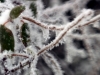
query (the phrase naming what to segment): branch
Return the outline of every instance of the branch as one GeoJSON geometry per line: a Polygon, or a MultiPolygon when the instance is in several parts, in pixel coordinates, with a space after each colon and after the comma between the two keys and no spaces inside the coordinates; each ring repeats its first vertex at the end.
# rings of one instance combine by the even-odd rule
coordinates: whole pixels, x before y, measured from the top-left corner
{"type": "MultiPolygon", "coordinates": [[[[90,41],[92,40],[88,39],[84,39],[86,38],[83,39],[85,47],[89,56],[91,64],[93,65],[93,69],[96,71],[98,71],[99,68],[96,62],[95,57],[97,56],[94,55],[94,51],[92,47],[91,46],[90,41]]],[[[86,32],[84,26],[81,30],[83,35],[84,35],[88,32],[86,32]]]]}
{"type": "Polygon", "coordinates": [[[60,66],[58,62],[53,55],[49,53],[45,53],[43,56],[43,58],[47,64],[53,71],[55,75],[63,75],[63,71],[62,71],[60,66]]]}
{"type": "Polygon", "coordinates": [[[13,54],[15,53],[11,54],[11,57],[15,56],[26,57],[24,58],[29,58],[29,56],[25,54],[21,54],[19,53],[15,54],[17,53],[13,54]]]}
{"type": "Polygon", "coordinates": [[[84,12],[81,14],[76,18],[74,18],[76,19],[67,25],[65,27],[59,34],[55,39],[54,41],[49,44],[39,51],[37,55],[39,55],[50,49],[51,49],[57,44],[59,44],[59,42],[63,37],[70,29],[74,27],[82,21],[82,19],[85,19],[83,18],[92,14],[92,11],[91,10],[87,10],[84,14],[84,12]]]}
{"type": "MultiPolygon", "coordinates": [[[[55,45],[58,44],[60,40],[63,38],[63,37],[68,31],[74,27],[82,20],[84,17],[89,16],[90,14],[92,12],[87,10],[87,11],[84,11],[88,13],[84,13],[84,12],[81,14],[77,18],[75,18],[75,20],[70,23],[68,25],[65,26],[65,28],[59,33],[59,35],[55,38],[55,40],[49,44],[45,46],[45,47],[40,50],[39,52],[37,53],[37,56],[39,56],[42,54],[46,51],[49,50],[50,48],[53,48],[55,45]],[[87,11],[88,11],[88,12],[87,11]]],[[[32,61],[34,60],[34,57],[30,58],[27,59],[27,60],[25,60],[25,62],[22,62],[22,63],[18,64],[18,66],[15,66],[14,68],[9,71],[9,74],[10,72],[15,72],[17,70],[24,67],[24,66],[26,66],[26,65],[30,64],[30,59],[32,61]]]]}
{"type": "Polygon", "coordinates": [[[86,26],[95,22],[99,20],[100,20],[100,14],[96,16],[89,21],[85,23],[82,23],[84,24],[77,26],[80,27],[86,26]]]}
{"type": "Polygon", "coordinates": [[[43,28],[53,30],[63,30],[64,27],[61,26],[49,25],[44,24],[36,20],[30,19],[32,18],[24,17],[22,18],[36,24],[37,25],[43,28]]]}
{"type": "Polygon", "coordinates": [[[28,59],[27,60],[23,62],[19,62],[21,63],[19,64],[13,68],[9,70],[8,70],[7,74],[11,73],[9,72],[14,72],[18,70],[31,63],[32,60],[33,62],[34,58],[35,57],[28,59]]]}
{"type": "MultiPolygon", "coordinates": [[[[24,17],[22,18],[36,24],[37,25],[46,29],[53,30],[63,30],[64,28],[64,26],[59,26],[51,25],[47,25],[33,19],[26,17],[24,17]]],[[[79,27],[88,25],[93,23],[99,20],[100,19],[100,15],[98,15],[96,16],[89,21],[81,25],[79,25],[79,27]]]]}
{"type": "Polygon", "coordinates": [[[55,6],[50,8],[50,7],[46,9],[41,13],[43,13],[42,16],[44,16],[47,20],[49,18],[48,14],[51,14],[55,12],[60,13],[58,12],[62,13],[67,12],[65,11],[71,10],[75,13],[73,14],[79,14],[80,10],[84,7],[89,0],[85,0],[83,3],[82,0],[72,0],[74,1],[70,0],[61,5],[55,6]]]}
{"type": "Polygon", "coordinates": [[[50,8],[50,7],[46,9],[43,11],[43,15],[51,14],[51,13],[55,12],[59,13],[57,12],[64,12],[69,10],[70,9],[76,8],[79,4],[80,3],[76,1],[78,0],[74,0],[74,1],[65,2],[64,4],[56,6],[50,8]],[[77,6],[76,7],[76,5],[77,5],[77,6]]]}
{"type": "Polygon", "coordinates": [[[29,56],[25,54],[19,53],[14,53],[7,55],[9,54],[3,53],[1,54],[0,55],[1,56],[0,60],[4,60],[8,58],[9,57],[18,56],[22,57],[29,58],[29,56]]]}
{"type": "Polygon", "coordinates": [[[95,34],[87,35],[75,34],[68,34],[67,37],[73,38],[81,40],[85,39],[98,38],[100,37],[100,34],[95,34]]]}

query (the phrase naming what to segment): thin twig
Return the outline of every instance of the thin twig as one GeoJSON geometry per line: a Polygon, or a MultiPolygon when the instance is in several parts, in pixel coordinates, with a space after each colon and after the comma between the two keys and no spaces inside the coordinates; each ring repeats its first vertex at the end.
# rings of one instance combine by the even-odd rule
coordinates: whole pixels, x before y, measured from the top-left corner
{"type": "MultiPolygon", "coordinates": [[[[19,64],[15,67],[8,71],[8,75],[10,72],[14,72],[18,70],[31,63],[29,58],[27,61],[22,64],[22,63],[19,64]]],[[[33,58],[30,60],[34,60],[34,56],[33,58]]]]}
{"type": "MultiPolygon", "coordinates": [[[[33,19],[26,17],[24,17],[22,18],[36,24],[37,25],[46,29],[55,30],[63,30],[64,28],[64,26],[60,26],[50,25],[46,25],[40,22],[33,19]]],[[[100,15],[98,15],[96,16],[87,22],[83,23],[85,24],[79,25],[79,27],[82,27],[93,23],[99,20],[100,19],[100,15]]]]}
{"type": "Polygon", "coordinates": [[[45,61],[53,71],[54,71],[55,75],[59,75],[57,74],[62,75],[63,75],[63,71],[62,71],[60,66],[58,62],[53,55],[49,53],[45,53],[43,56],[43,58],[45,61]],[[51,64],[51,65],[50,66],[50,64],[51,64]]]}
{"type": "Polygon", "coordinates": [[[24,58],[28,58],[30,57],[24,54],[18,54],[20,53],[16,54],[11,54],[11,57],[15,56],[26,57],[24,58]]]}
{"type": "Polygon", "coordinates": [[[53,30],[63,30],[64,27],[60,26],[50,25],[46,25],[40,22],[33,19],[27,17],[23,17],[23,19],[24,19],[36,24],[37,25],[43,28],[53,30]]]}
{"type": "Polygon", "coordinates": [[[77,27],[81,27],[86,26],[95,22],[99,20],[100,20],[100,14],[96,16],[91,19],[89,19],[91,20],[77,27]]]}
{"type": "Polygon", "coordinates": [[[100,34],[94,34],[86,35],[82,34],[84,35],[78,34],[68,34],[67,37],[73,38],[77,39],[82,40],[85,38],[86,39],[99,38],[100,36],[100,34]]]}

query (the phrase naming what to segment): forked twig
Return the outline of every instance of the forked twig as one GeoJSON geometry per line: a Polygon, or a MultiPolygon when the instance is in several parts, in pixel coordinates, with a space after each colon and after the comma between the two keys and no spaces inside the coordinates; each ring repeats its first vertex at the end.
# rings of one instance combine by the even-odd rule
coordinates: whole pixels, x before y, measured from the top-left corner
{"type": "MultiPolygon", "coordinates": [[[[28,18],[29,17],[24,17],[22,18],[36,24],[37,25],[43,28],[51,30],[63,30],[65,26],[59,26],[51,25],[47,25],[34,19],[28,18]]],[[[98,15],[94,17],[88,21],[83,24],[82,24],[77,27],[82,27],[93,23],[99,20],[100,19],[100,15],[98,15]]]]}
{"type": "MultiPolygon", "coordinates": [[[[88,15],[89,17],[89,13],[91,12],[85,14],[83,13],[80,15],[73,21],[67,25],[65,27],[59,34],[55,39],[54,41],[47,45],[39,51],[38,50],[37,56],[39,56],[45,52],[46,51],[50,49],[51,48],[52,48],[57,44],[59,44],[59,42],[68,31],[74,27],[76,27],[77,24],[78,26],[78,24],[84,17],[88,15]]],[[[29,57],[26,61],[26,62],[21,63],[22,65],[21,66],[19,65],[10,70],[10,72],[13,72],[21,68],[22,68],[30,63],[30,61],[29,63],[30,59],[29,57]]],[[[34,57],[32,57],[31,60],[34,60],[34,57]]],[[[38,25],[40,24],[39,22],[38,25]]],[[[88,24],[90,24],[89,22],[88,24]]],[[[86,22],[86,24],[87,24],[87,23],[86,22]]],[[[79,24],[79,26],[80,26],[80,25],[79,24]]],[[[83,26],[84,26],[84,25],[83,24],[83,26]]],[[[48,29],[49,29],[49,28],[48,27],[48,29]]]]}

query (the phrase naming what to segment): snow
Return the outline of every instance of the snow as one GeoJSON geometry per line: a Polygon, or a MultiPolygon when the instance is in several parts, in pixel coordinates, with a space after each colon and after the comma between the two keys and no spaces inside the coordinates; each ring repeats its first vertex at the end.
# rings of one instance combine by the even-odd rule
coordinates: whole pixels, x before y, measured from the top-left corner
{"type": "Polygon", "coordinates": [[[0,24],[4,24],[10,17],[9,16],[11,10],[5,10],[5,11],[1,13],[0,20],[0,24]]]}

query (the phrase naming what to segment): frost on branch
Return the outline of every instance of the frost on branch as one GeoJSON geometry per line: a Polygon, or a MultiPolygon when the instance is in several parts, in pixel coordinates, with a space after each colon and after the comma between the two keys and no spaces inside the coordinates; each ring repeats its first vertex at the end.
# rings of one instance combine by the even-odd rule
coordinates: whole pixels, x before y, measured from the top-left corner
{"type": "Polygon", "coordinates": [[[86,8],[87,4],[88,4],[89,0],[71,0],[67,1],[64,3],[62,3],[62,0],[47,0],[50,1],[50,5],[48,8],[44,8],[45,6],[45,1],[43,0],[0,0],[0,75],[50,75],[54,74],[55,75],[85,75],[100,75],[96,72],[99,71],[100,65],[99,66],[100,60],[100,54],[99,56],[100,50],[99,52],[100,46],[99,48],[100,41],[99,37],[100,29],[100,14],[96,15],[95,10],[89,9],[86,8]],[[64,48],[60,47],[64,44],[64,48]],[[48,50],[53,50],[52,52],[48,50]]]}

